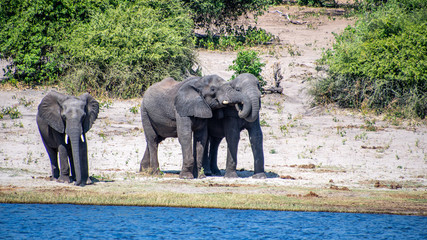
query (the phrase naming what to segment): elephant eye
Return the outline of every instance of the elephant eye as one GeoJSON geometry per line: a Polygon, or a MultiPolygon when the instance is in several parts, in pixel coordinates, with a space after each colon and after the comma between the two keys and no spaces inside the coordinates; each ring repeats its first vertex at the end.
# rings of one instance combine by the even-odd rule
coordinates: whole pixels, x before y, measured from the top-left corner
{"type": "Polygon", "coordinates": [[[241,88],[240,87],[236,87],[235,90],[240,92],[241,90],[241,88]]]}
{"type": "Polygon", "coordinates": [[[211,92],[215,92],[216,90],[216,88],[215,87],[211,87],[210,91],[211,89],[211,92]]]}

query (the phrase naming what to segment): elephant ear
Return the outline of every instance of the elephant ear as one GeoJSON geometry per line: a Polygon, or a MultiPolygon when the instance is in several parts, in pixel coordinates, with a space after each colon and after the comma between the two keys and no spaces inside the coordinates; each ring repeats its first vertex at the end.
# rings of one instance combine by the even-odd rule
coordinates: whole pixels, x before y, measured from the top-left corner
{"type": "Polygon", "coordinates": [[[85,133],[90,130],[93,124],[97,118],[98,117],[99,109],[99,103],[88,93],[82,94],[84,95],[79,96],[80,99],[86,102],[86,107],[85,112],[86,110],[86,116],[83,123],[83,127],[84,133],[85,133]]]}
{"type": "Polygon", "coordinates": [[[51,91],[44,97],[38,107],[38,116],[42,119],[48,123],[48,125],[58,132],[64,133],[65,129],[64,123],[61,114],[62,109],[61,105],[65,100],[69,98],[69,96],[59,93],[55,91],[51,91]]]}
{"type": "Polygon", "coordinates": [[[187,117],[208,118],[212,118],[212,111],[211,109],[199,92],[197,87],[195,85],[199,81],[189,81],[188,83],[183,85],[178,91],[177,95],[175,99],[175,106],[176,110],[181,117],[187,117]]]}

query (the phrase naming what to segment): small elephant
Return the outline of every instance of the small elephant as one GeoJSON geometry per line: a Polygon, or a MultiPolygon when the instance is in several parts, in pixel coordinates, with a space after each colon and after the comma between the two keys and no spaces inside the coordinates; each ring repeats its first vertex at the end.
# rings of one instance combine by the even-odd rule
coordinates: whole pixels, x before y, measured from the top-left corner
{"type": "Polygon", "coordinates": [[[267,178],[264,169],[263,136],[259,120],[259,112],[261,105],[261,94],[259,90],[259,81],[254,75],[247,73],[238,75],[234,80],[230,81],[231,86],[236,90],[249,97],[251,104],[245,106],[250,109],[243,112],[250,114],[245,114],[241,111],[238,104],[235,105],[236,108],[229,106],[214,111],[214,117],[208,121],[208,145],[210,145],[209,152],[207,147],[205,150],[203,164],[206,174],[221,175],[217,165],[217,157],[218,147],[222,139],[225,137],[227,142],[227,157],[225,177],[230,178],[238,177],[236,172],[237,162],[237,155],[238,145],[240,138],[240,133],[243,129],[247,129],[249,134],[250,142],[254,158],[254,173],[253,178],[267,178]]]}
{"type": "Polygon", "coordinates": [[[72,177],[76,179],[75,185],[82,186],[92,183],[89,177],[88,168],[86,133],[91,128],[99,113],[99,104],[90,94],[86,93],[78,97],[70,96],[59,93],[55,91],[50,91],[42,100],[38,107],[37,119],[37,123],[41,137],[50,159],[52,172],[52,177],[60,182],[72,182],[73,178],[70,178],[70,166],[72,177]],[[58,153],[59,151],[60,165],[58,169],[58,153]]]}
{"type": "Polygon", "coordinates": [[[184,178],[205,177],[201,172],[201,167],[204,149],[207,139],[207,119],[212,117],[212,109],[218,109],[229,103],[242,102],[244,106],[249,103],[249,99],[243,99],[241,94],[233,89],[227,82],[217,75],[210,75],[202,77],[191,77],[179,83],[172,78],[167,78],[149,87],[145,92],[141,107],[141,115],[143,127],[147,144],[146,150],[140,164],[140,171],[146,170],[150,170],[154,173],[159,173],[158,150],[158,146],[161,141],[169,137],[178,137],[182,149],[183,159],[182,170],[180,173],[180,178],[184,178]]]}

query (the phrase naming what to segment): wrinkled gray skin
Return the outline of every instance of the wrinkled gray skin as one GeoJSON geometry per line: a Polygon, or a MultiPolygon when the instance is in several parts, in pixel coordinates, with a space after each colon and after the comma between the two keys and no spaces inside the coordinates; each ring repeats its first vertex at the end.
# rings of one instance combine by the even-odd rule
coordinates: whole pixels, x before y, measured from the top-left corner
{"type": "Polygon", "coordinates": [[[234,107],[230,106],[220,109],[214,111],[213,118],[208,120],[208,132],[209,136],[208,140],[209,152],[207,146],[204,154],[203,167],[207,175],[211,174],[220,176],[221,173],[217,165],[217,157],[218,147],[222,139],[225,137],[227,142],[227,157],[225,178],[234,178],[238,177],[236,172],[238,144],[240,139],[240,132],[244,129],[248,130],[252,150],[254,158],[254,173],[253,178],[267,178],[264,169],[263,140],[262,132],[259,120],[260,100],[261,94],[258,87],[259,82],[257,78],[251,74],[245,73],[238,76],[230,82],[231,86],[236,90],[249,97],[251,103],[243,107],[243,111],[240,111],[239,104],[234,107]],[[244,109],[249,108],[249,112],[244,109]]]}
{"type": "Polygon", "coordinates": [[[140,165],[140,171],[148,170],[154,173],[159,173],[158,150],[158,146],[161,141],[169,137],[177,137],[182,148],[183,160],[182,169],[180,173],[180,178],[184,178],[205,177],[200,172],[202,166],[202,162],[204,149],[207,139],[207,119],[212,117],[212,109],[216,109],[224,107],[225,101],[231,102],[239,102],[248,103],[248,99],[242,99],[241,94],[236,91],[224,80],[216,75],[210,75],[203,77],[192,77],[182,82],[178,82],[171,78],[167,78],[149,87],[145,93],[141,107],[141,112],[142,122],[147,143],[147,147],[140,165]]]}
{"type": "Polygon", "coordinates": [[[86,133],[91,127],[98,115],[99,109],[99,104],[90,94],[86,93],[78,97],[70,96],[59,93],[55,91],[50,91],[42,100],[38,107],[37,119],[37,123],[41,137],[50,158],[52,171],[52,177],[60,182],[71,182],[75,179],[75,185],[82,186],[92,183],[89,177],[88,170],[87,150],[86,133]],[[59,154],[60,166],[58,166],[58,152],[59,154]],[[70,179],[70,165],[72,177],[70,179]]]}

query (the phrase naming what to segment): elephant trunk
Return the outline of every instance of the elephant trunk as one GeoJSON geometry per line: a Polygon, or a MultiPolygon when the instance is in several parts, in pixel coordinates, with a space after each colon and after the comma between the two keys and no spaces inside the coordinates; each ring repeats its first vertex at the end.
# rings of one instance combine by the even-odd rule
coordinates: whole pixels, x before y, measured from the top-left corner
{"type": "Polygon", "coordinates": [[[85,166],[84,159],[82,156],[82,142],[85,141],[84,137],[82,133],[82,129],[80,125],[80,128],[73,128],[72,130],[68,131],[68,134],[70,139],[72,154],[73,161],[69,163],[74,165],[75,181],[76,179],[75,185],[82,186],[86,185],[86,183],[88,175],[87,171],[85,171],[85,166]]]}
{"type": "Polygon", "coordinates": [[[236,90],[229,85],[225,85],[223,88],[224,94],[219,94],[219,95],[224,97],[220,99],[220,103],[225,104],[223,105],[230,104],[235,104],[236,108],[239,113],[239,117],[242,118],[249,116],[251,109],[251,102],[249,97],[241,92],[236,90]],[[241,110],[240,108],[243,104],[243,108],[241,110]]]}
{"type": "Polygon", "coordinates": [[[248,95],[250,99],[251,105],[250,103],[251,110],[251,114],[246,117],[245,118],[246,121],[250,122],[254,122],[259,116],[260,104],[260,100],[261,94],[257,89],[249,92],[248,91],[248,95]]]}
{"type": "Polygon", "coordinates": [[[251,111],[251,100],[249,96],[250,95],[244,94],[242,92],[234,90],[232,87],[233,94],[230,94],[230,103],[235,103],[236,110],[238,111],[238,116],[241,118],[245,118],[249,116],[251,111]]]}
{"type": "Polygon", "coordinates": [[[243,95],[242,93],[243,96],[247,96],[242,109],[240,109],[240,105],[236,105],[236,109],[240,118],[244,118],[245,120],[249,122],[253,122],[258,118],[260,107],[260,101],[261,93],[256,89],[257,90],[245,91],[243,95]]]}

